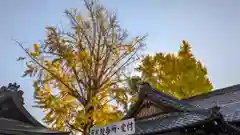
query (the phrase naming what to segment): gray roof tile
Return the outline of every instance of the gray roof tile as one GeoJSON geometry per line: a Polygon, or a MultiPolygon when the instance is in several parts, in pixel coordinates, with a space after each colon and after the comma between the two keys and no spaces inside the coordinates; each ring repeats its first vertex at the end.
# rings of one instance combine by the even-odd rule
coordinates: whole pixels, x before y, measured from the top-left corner
{"type": "Polygon", "coordinates": [[[240,120],[240,102],[236,102],[238,103],[229,104],[225,106],[222,106],[220,111],[223,115],[225,120],[229,122],[238,121],[240,120]]]}
{"type": "Polygon", "coordinates": [[[23,132],[27,132],[31,134],[37,133],[40,134],[61,134],[63,133],[67,135],[68,134],[70,133],[65,132],[61,132],[50,130],[46,128],[40,127],[36,127],[19,121],[5,118],[0,118],[0,131],[8,131],[23,132]]]}
{"type": "Polygon", "coordinates": [[[192,105],[185,101],[176,99],[176,98],[165,94],[159,91],[154,89],[148,84],[143,84],[141,88],[140,87],[140,92],[139,97],[137,101],[130,110],[125,116],[124,119],[126,119],[132,117],[133,117],[134,113],[135,113],[142,103],[143,100],[146,99],[151,101],[162,106],[172,107],[173,108],[180,111],[187,111],[196,109],[197,108],[193,105],[192,105]]]}
{"type": "Polygon", "coordinates": [[[149,94],[149,97],[147,98],[149,98],[156,102],[160,104],[166,104],[166,105],[175,107],[176,109],[183,110],[189,110],[196,109],[196,107],[183,100],[176,99],[176,98],[165,94],[157,90],[153,89],[151,89],[151,92],[153,93],[149,94]]]}
{"type": "Polygon", "coordinates": [[[222,108],[221,109],[220,111],[224,117],[225,120],[229,122],[238,121],[240,121],[240,85],[238,84],[239,85],[235,85],[228,87],[212,91],[212,92],[197,96],[189,98],[184,100],[185,101],[200,108],[210,108],[214,106],[218,106],[222,108]]]}
{"type": "Polygon", "coordinates": [[[204,94],[192,97],[184,100],[185,101],[193,105],[203,108],[209,108],[215,106],[219,106],[236,102],[239,102],[240,100],[240,85],[234,85],[232,86],[220,89],[214,90],[211,92],[204,94]]]}
{"type": "Polygon", "coordinates": [[[176,112],[174,113],[170,113],[166,115],[159,116],[154,119],[153,118],[142,120],[136,122],[136,134],[156,133],[163,132],[164,132],[175,129],[175,128],[179,128],[192,125],[193,124],[203,121],[209,118],[207,117],[209,116],[196,113],[184,112],[176,112]]]}

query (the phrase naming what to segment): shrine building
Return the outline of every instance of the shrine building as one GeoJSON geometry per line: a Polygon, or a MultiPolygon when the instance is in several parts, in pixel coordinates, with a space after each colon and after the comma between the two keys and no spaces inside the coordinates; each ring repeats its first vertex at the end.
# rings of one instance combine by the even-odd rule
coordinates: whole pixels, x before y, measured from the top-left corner
{"type": "Polygon", "coordinates": [[[0,135],[68,135],[71,133],[67,132],[61,132],[50,130],[37,121],[24,107],[23,91],[19,90],[20,86],[15,83],[13,84],[10,83],[7,88],[4,86],[0,88],[0,135]]]}
{"type": "Polygon", "coordinates": [[[140,93],[137,101],[123,119],[124,120],[134,118],[135,122],[135,131],[134,135],[240,135],[240,85],[236,85],[228,87],[221,89],[215,90],[211,92],[186,99],[182,100],[179,100],[156,90],[146,83],[144,83],[140,88],[140,93]]]}

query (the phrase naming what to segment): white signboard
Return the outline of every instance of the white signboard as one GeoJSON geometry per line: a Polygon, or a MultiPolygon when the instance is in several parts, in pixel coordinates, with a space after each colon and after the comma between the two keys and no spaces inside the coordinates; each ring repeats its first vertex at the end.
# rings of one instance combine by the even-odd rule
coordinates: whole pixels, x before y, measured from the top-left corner
{"type": "Polygon", "coordinates": [[[121,121],[117,123],[114,123],[100,127],[92,128],[90,130],[90,135],[125,135],[134,134],[135,132],[135,122],[133,117],[132,119],[124,120],[121,121]]]}

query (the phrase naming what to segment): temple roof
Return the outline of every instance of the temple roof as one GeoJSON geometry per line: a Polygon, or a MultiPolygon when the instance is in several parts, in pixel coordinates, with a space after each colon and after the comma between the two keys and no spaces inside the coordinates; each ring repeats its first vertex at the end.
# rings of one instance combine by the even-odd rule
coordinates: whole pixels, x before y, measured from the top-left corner
{"type": "Polygon", "coordinates": [[[139,109],[142,105],[144,100],[147,100],[157,106],[166,107],[170,107],[174,109],[174,111],[170,112],[166,112],[160,115],[150,116],[146,118],[138,120],[137,118],[136,123],[136,134],[144,134],[159,133],[166,132],[170,130],[181,128],[186,126],[190,126],[210,119],[212,118],[212,113],[211,109],[208,110],[204,109],[200,109],[186,102],[167,95],[163,93],[152,88],[149,84],[145,83],[140,88],[140,92],[139,97],[136,103],[135,104],[126,115],[124,119],[135,117],[136,113],[140,110],[139,109]]]}
{"type": "Polygon", "coordinates": [[[211,118],[210,115],[203,114],[199,113],[187,112],[173,112],[175,113],[171,113],[160,116],[153,119],[147,119],[141,120],[136,122],[136,134],[144,134],[157,133],[161,133],[171,131],[175,130],[173,129],[178,129],[186,126],[190,126],[210,119],[211,118]]]}
{"type": "Polygon", "coordinates": [[[193,97],[183,100],[191,104],[200,108],[210,108],[214,106],[218,106],[221,107],[220,111],[223,115],[226,121],[233,122],[240,122],[240,84],[236,85],[214,90],[211,92],[193,97]]]}
{"type": "Polygon", "coordinates": [[[155,105],[159,106],[170,107],[176,109],[174,110],[183,111],[198,109],[195,106],[188,103],[187,102],[176,99],[176,98],[165,94],[152,88],[149,84],[145,83],[147,84],[143,84],[140,89],[140,93],[137,101],[131,108],[127,114],[125,115],[124,119],[132,117],[136,113],[143,102],[144,100],[148,100],[155,104],[155,105]]]}
{"type": "Polygon", "coordinates": [[[239,102],[240,100],[240,96],[236,95],[239,94],[240,94],[240,84],[236,84],[238,85],[235,85],[219,89],[214,90],[208,93],[205,93],[200,95],[194,96],[183,100],[189,103],[203,108],[208,108],[217,105],[219,106],[235,102],[239,102]]]}
{"type": "MultiPolygon", "coordinates": [[[[9,108],[11,107],[9,106],[3,106],[4,101],[8,100],[8,102],[11,101],[14,103],[10,106],[13,107],[17,107],[15,108],[20,112],[15,112],[17,113],[21,113],[24,118],[27,119],[24,121],[28,121],[30,125],[31,124],[35,126],[42,126],[42,124],[35,119],[26,109],[23,105],[24,102],[23,97],[23,91],[19,90],[19,88],[20,86],[15,83],[13,84],[11,83],[7,86],[9,87],[2,86],[0,89],[0,104],[2,104],[1,110],[0,112],[6,111],[8,111],[8,107],[9,108]]],[[[3,117],[5,116],[1,116],[1,112],[0,115],[0,117],[3,117]]],[[[11,118],[14,119],[16,118],[11,118]]]]}
{"type": "Polygon", "coordinates": [[[7,88],[4,86],[0,88],[0,105],[1,103],[0,112],[0,133],[4,133],[10,134],[8,133],[15,134],[25,134],[23,135],[32,134],[36,135],[45,134],[52,134],[67,135],[70,133],[66,132],[59,132],[50,130],[44,126],[33,117],[26,109],[23,105],[24,104],[23,97],[23,91],[19,90],[20,86],[15,83],[13,84],[10,83],[7,88]]]}
{"type": "Polygon", "coordinates": [[[49,130],[46,128],[42,127],[38,127],[31,125],[15,120],[4,118],[0,118],[0,132],[3,131],[8,132],[9,134],[9,132],[18,134],[21,133],[28,134],[26,133],[37,134],[57,134],[61,135],[59,134],[67,135],[67,133],[65,132],[60,132],[49,130]]]}
{"type": "MultiPolygon", "coordinates": [[[[179,100],[173,97],[167,95],[159,91],[154,89],[148,84],[143,84],[140,88],[140,92],[139,97],[137,101],[130,111],[128,112],[124,118],[125,119],[136,117],[136,115],[139,111],[139,108],[144,104],[143,100],[147,100],[157,106],[161,106],[174,108],[174,111],[168,112],[163,113],[158,115],[147,117],[143,119],[136,119],[136,134],[143,134],[162,133],[177,130],[181,130],[184,128],[188,128],[194,126],[200,126],[209,123],[217,122],[215,120],[221,121],[222,125],[227,125],[227,127],[233,126],[225,123],[229,122],[233,122],[234,119],[240,120],[240,112],[239,115],[233,114],[235,115],[228,115],[236,112],[237,107],[233,105],[232,109],[235,111],[230,111],[225,107],[230,107],[230,105],[223,107],[218,107],[214,104],[206,108],[197,105],[195,104],[202,101],[202,100],[217,96],[218,95],[224,95],[238,91],[239,85],[228,87],[229,91],[228,92],[223,90],[217,92],[209,93],[211,95],[204,95],[184,100],[179,100]],[[196,100],[193,99],[196,98],[196,100]]],[[[236,129],[232,131],[239,133],[236,129]]],[[[226,101],[227,101],[226,96],[225,99],[220,99],[226,101]]],[[[230,130],[235,129],[231,127],[230,130]]],[[[239,100],[240,102],[240,97],[239,100]]],[[[210,102],[205,102],[208,103],[210,102]]],[[[223,103],[225,102],[220,102],[223,103]]]]}

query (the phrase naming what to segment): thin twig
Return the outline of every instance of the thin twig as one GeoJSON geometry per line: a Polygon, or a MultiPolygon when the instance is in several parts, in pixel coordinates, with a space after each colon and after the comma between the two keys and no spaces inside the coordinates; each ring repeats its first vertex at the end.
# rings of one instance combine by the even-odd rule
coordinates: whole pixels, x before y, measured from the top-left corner
{"type": "Polygon", "coordinates": [[[32,60],[37,64],[43,69],[50,73],[50,74],[60,82],[66,87],[70,90],[73,91],[75,90],[73,89],[72,89],[64,82],[60,79],[59,80],[58,76],[51,72],[45,67],[39,63],[36,59],[31,56],[31,54],[29,54],[29,52],[21,45],[22,44],[17,41],[13,39],[25,52],[30,58],[32,60]]]}

